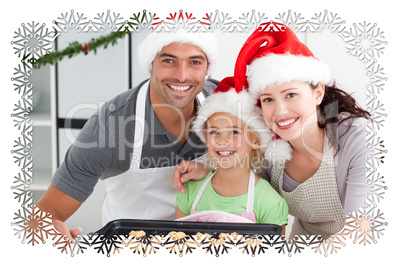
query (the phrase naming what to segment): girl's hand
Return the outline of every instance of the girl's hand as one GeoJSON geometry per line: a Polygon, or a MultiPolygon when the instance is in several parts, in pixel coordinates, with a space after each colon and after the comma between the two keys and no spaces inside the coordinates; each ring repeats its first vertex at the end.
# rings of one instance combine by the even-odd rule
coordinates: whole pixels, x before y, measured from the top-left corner
{"type": "Polygon", "coordinates": [[[183,193],[185,192],[185,189],[182,184],[183,183],[189,180],[200,180],[204,178],[208,173],[210,169],[202,164],[196,162],[183,160],[176,168],[173,175],[171,182],[175,189],[183,193]]]}

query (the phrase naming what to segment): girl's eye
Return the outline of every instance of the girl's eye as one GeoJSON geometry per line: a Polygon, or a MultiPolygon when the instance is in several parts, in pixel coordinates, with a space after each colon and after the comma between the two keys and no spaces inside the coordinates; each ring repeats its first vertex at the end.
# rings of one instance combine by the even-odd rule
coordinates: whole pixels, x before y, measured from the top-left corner
{"type": "Polygon", "coordinates": [[[296,96],[296,94],[294,93],[290,93],[286,96],[289,98],[292,98],[296,96]]]}

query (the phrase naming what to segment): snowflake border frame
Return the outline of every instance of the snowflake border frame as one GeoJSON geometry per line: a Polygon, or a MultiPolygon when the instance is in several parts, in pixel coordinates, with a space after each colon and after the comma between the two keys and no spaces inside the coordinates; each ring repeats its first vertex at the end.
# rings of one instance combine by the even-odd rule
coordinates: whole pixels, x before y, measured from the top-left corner
{"type": "Polygon", "coordinates": [[[16,31],[12,43],[16,56],[21,59],[21,64],[14,68],[12,80],[14,91],[21,96],[14,106],[12,116],[14,123],[20,134],[16,139],[11,153],[21,172],[14,176],[11,188],[15,200],[21,207],[14,215],[12,224],[16,238],[33,245],[44,243],[51,239],[55,248],[64,253],[68,253],[72,256],[84,252],[90,248],[109,256],[113,248],[113,254],[128,247],[135,253],[153,254],[164,247],[172,253],[182,256],[197,249],[216,255],[230,253],[235,246],[242,252],[250,255],[263,254],[270,248],[269,252],[274,251],[288,255],[297,254],[308,248],[317,253],[327,256],[335,253],[345,246],[348,239],[363,245],[376,244],[379,238],[384,235],[384,230],[387,223],[378,205],[384,197],[387,187],[378,167],[384,162],[384,156],[387,152],[379,135],[387,116],[384,106],[379,97],[384,90],[387,79],[380,60],[387,44],[383,33],[376,23],[364,22],[353,23],[350,27],[338,14],[325,10],[314,14],[310,19],[306,19],[303,15],[290,10],[279,13],[271,17],[263,13],[253,10],[241,14],[240,18],[233,18],[230,14],[216,10],[208,13],[198,19],[190,12],[179,11],[170,13],[163,19],[157,15],[144,10],[133,14],[127,21],[120,14],[109,11],[98,13],[94,19],[90,20],[82,13],[72,11],[63,13],[55,20],[53,28],[49,29],[37,22],[24,23],[16,31]],[[51,225],[51,215],[40,211],[35,205],[29,187],[34,181],[33,160],[29,153],[33,140],[33,125],[29,115],[33,108],[33,94],[34,86],[28,81],[33,72],[30,62],[52,50],[53,41],[61,34],[71,29],[84,32],[102,32],[109,28],[115,31],[121,29],[137,32],[143,29],[170,32],[181,26],[190,31],[211,31],[218,29],[224,32],[233,33],[249,32],[254,30],[261,22],[277,21],[285,24],[296,32],[305,32],[318,33],[324,30],[328,30],[337,35],[344,41],[347,53],[359,59],[365,68],[369,82],[366,86],[366,100],[367,110],[372,114],[373,122],[367,125],[367,145],[370,149],[370,155],[367,159],[367,182],[371,188],[362,208],[350,214],[345,220],[345,226],[342,231],[323,241],[317,236],[303,236],[288,240],[277,237],[260,236],[256,237],[246,237],[235,234],[221,234],[218,239],[207,234],[185,235],[172,232],[165,236],[158,236],[144,233],[132,236],[115,236],[108,240],[101,236],[88,234],[80,236],[72,243],[60,235],[51,225]]]}

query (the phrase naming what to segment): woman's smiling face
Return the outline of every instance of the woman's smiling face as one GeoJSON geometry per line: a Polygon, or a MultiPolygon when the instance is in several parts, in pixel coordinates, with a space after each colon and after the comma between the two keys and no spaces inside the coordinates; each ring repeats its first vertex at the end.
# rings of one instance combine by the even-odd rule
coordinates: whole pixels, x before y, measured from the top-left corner
{"type": "Polygon", "coordinates": [[[317,126],[317,105],[320,104],[325,91],[324,84],[319,84],[314,90],[311,85],[305,82],[295,81],[291,81],[279,85],[267,86],[260,95],[261,107],[264,118],[272,130],[282,138],[282,139],[290,142],[299,138],[312,126],[317,126]]]}

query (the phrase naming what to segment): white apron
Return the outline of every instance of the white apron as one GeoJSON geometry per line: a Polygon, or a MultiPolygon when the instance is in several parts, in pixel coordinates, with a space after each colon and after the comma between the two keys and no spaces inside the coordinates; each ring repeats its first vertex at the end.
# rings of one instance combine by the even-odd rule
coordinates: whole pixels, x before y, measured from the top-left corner
{"type": "MultiPolygon", "coordinates": [[[[176,166],[157,168],[140,169],[141,158],[144,134],[145,118],[145,111],[146,99],[149,85],[149,81],[141,87],[137,98],[135,116],[135,122],[134,145],[131,164],[129,170],[116,176],[105,179],[104,182],[106,186],[106,195],[102,210],[102,220],[104,225],[113,220],[120,219],[138,219],[161,220],[174,220],[176,217],[176,198],[177,192],[171,184],[171,179],[176,166]]],[[[201,91],[197,97],[201,104],[205,98],[201,91]]]]}

